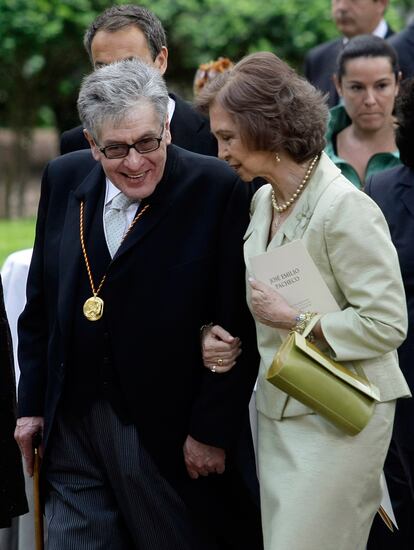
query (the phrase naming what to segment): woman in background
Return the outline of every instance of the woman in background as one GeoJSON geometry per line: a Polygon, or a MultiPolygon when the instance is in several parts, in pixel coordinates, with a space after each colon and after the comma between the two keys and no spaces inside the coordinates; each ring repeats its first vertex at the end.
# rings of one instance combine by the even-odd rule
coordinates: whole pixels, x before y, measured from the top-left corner
{"type": "MultiPolygon", "coordinates": [[[[200,93],[198,105],[209,112],[212,130],[218,142],[220,158],[226,160],[246,182],[260,176],[270,183],[257,190],[252,202],[252,218],[245,235],[245,258],[248,276],[247,297],[256,325],[261,362],[257,388],[258,428],[258,455],[265,550],[361,550],[365,548],[371,524],[381,500],[380,478],[392,430],[396,398],[409,395],[409,390],[398,365],[395,350],[404,339],[406,331],[406,308],[397,255],[391,242],[385,220],[377,206],[345,178],[323,151],[328,113],[322,94],[269,51],[244,57],[232,70],[217,77],[200,93]],[[303,331],[311,327],[315,343],[337,360],[350,367],[357,360],[369,379],[381,390],[381,400],[366,428],[355,437],[348,436],[308,408],[266,381],[266,373],[282,342],[279,329],[303,331]],[[287,303],[272,287],[251,278],[250,258],[298,239],[302,240],[341,310],[315,317],[313,312],[301,312],[287,303]]],[[[204,338],[205,362],[212,371],[218,373],[228,369],[228,357],[217,352],[204,338]]]]}
{"type": "Polygon", "coordinates": [[[371,174],[400,164],[399,155],[395,141],[393,112],[395,98],[398,92],[400,77],[396,52],[388,42],[374,35],[361,35],[352,39],[346,44],[338,58],[336,74],[334,76],[335,85],[343,103],[331,109],[327,135],[327,146],[325,151],[330,158],[341,170],[345,177],[361,190],[364,186],[364,182],[371,174]]]}

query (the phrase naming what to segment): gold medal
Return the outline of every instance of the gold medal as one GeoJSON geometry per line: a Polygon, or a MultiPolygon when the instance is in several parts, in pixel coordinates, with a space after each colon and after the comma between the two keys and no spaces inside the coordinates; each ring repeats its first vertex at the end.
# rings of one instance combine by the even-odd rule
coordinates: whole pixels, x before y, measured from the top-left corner
{"type": "Polygon", "coordinates": [[[103,300],[99,297],[95,295],[87,299],[84,304],[83,309],[84,316],[90,321],[97,321],[102,317],[103,313],[104,304],[103,300]]]}

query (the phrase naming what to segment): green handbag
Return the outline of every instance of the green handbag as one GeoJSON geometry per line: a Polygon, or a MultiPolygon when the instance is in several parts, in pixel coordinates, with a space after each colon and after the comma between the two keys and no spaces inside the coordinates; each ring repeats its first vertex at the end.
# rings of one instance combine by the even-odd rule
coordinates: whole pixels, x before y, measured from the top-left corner
{"type": "Polygon", "coordinates": [[[373,414],[376,402],[380,400],[379,389],[369,382],[360,367],[355,366],[357,374],[328,357],[302,335],[296,332],[291,332],[279,349],[267,373],[266,379],[275,386],[321,415],[349,435],[356,435],[365,427],[373,414]]]}

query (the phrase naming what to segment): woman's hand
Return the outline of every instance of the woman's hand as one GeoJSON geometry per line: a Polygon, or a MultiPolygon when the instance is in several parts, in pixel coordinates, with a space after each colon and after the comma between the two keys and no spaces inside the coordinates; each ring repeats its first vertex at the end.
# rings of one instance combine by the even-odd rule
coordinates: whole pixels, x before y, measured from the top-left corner
{"type": "Polygon", "coordinates": [[[295,324],[297,315],[300,313],[290,306],[284,298],[276,291],[268,285],[249,277],[249,281],[251,288],[251,306],[255,319],[261,323],[271,327],[287,330],[290,330],[295,324]]]}
{"type": "Polygon", "coordinates": [[[204,366],[208,368],[213,372],[220,373],[224,373],[228,371],[236,364],[236,360],[241,352],[241,342],[239,338],[233,336],[219,325],[204,327],[201,338],[202,354],[204,366]]]}

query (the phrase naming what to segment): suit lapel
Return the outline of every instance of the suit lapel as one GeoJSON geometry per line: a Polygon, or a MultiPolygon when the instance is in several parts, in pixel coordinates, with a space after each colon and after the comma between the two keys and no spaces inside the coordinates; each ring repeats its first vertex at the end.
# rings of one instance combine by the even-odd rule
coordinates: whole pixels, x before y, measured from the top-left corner
{"type": "Polygon", "coordinates": [[[327,87],[329,95],[328,100],[329,107],[335,107],[339,102],[339,97],[335,85],[333,78],[333,75],[336,71],[336,60],[338,57],[344,46],[344,43],[342,37],[333,43],[332,47],[329,52],[329,56],[327,60],[326,59],[327,64],[325,69],[321,66],[320,70],[325,70],[328,79],[327,87]]]}
{"type": "Polygon", "coordinates": [[[171,200],[156,200],[151,198],[141,202],[138,214],[143,211],[144,207],[147,206],[146,210],[138,220],[117,251],[112,261],[111,266],[121,260],[124,255],[132,248],[136,246],[147,234],[151,232],[154,227],[158,224],[170,207],[171,200]]]}
{"type": "Polygon", "coordinates": [[[183,138],[183,133],[190,131],[193,133],[199,132],[206,124],[206,120],[197,113],[179,97],[178,97],[173,94],[169,94],[175,103],[175,107],[173,117],[172,117],[170,126],[173,143],[180,145],[179,140],[183,138]]]}
{"type": "Polygon", "coordinates": [[[414,217],[414,185],[410,184],[403,183],[403,189],[401,195],[401,199],[408,211],[409,211],[410,215],[414,217]]]}
{"type": "Polygon", "coordinates": [[[254,204],[254,210],[248,227],[244,236],[245,243],[244,246],[244,258],[247,271],[250,275],[254,275],[251,265],[250,259],[254,256],[265,253],[268,247],[269,231],[272,219],[271,186],[268,184],[261,187],[253,200],[254,204]]]}
{"type": "Polygon", "coordinates": [[[163,176],[152,195],[140,203],[139,211],[143,211],[146,205],[148,208],[138,220],[118,250],[114,257],[111,265],[119,261],[130,249],[134,247],[151,232],[154,227],[159,223],[170,209],[171,205],[174,201],[175,193],[179,190],[179,186],[174,185],[174,168],[176,164],[176,151],[173,146],[168,146],[167,151],[167,160],[163,176]]]}
{"type": "Polygon", "coordinates": [[[258,191],[259,194],[257,198],[253,215],[245,236],[245,263],[251,274],[250,257],[271,250],[289,242],[302,238],[312,216],[321,195],[334,179],[340,175],[340,171],[328,158],[323,152],[321,158],[308,184],[293,209],[292,213],[281,226],[272,240],[268,243],[270,225],[272,220],[271,191],[271,186],[267,185],[258,191]]]}
{"type": "Polygon", "coordinates": [[[84,201],[84,229],[85,241],[100,195],[105,187],[105,177],[100,164],[97,164],[77,189],[69,195],[60,248],[59,267],[60,279],[58,303],[58,317],[62,335],[68,335],[73,316],[74,298],[78,281],[78,275],[83,261],[80,240],[80,201],[84,201]]]}
{"type": "Polygon", "coordinates": [[[384,38],[387,39],[393,35],[395,34],[393,30],[388,24],[387,22],[387,29],[386,34],[384,38]]]}
{"type": "Polygon", "coordinates": [[[292,213],[281,228],[288,242],[302,238],[308,226],[310,220],[313,215],[321,196],[329,185],[341,174],[340,170],[332,163],[325,153],[322,153],[320,159],[314,172],[297,203],[292,213]]]}

